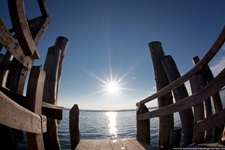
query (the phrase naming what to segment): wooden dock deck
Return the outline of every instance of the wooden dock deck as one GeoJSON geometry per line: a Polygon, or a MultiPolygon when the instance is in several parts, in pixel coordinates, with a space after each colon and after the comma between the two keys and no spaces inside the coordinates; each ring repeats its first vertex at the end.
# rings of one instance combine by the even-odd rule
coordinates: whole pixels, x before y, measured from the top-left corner
{"type": "Polygon", "coordinates": [[[122,139],[104,140],[81,140],[76,148],[76,150],[156,150],[156,149],[151,147],[151,146],[146,143],[138,141],[136,138],[125,138],[127,139],[122,139]]]}

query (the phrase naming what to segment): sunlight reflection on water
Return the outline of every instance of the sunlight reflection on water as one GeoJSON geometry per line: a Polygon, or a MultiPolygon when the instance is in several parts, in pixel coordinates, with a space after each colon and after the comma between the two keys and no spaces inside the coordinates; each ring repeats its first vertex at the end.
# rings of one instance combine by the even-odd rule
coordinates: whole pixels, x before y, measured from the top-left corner
{"type": "Polygon", "coordinates": [[[107,116],[109,121],[108,128],[109,126],[109,131],[112,137],[110,138],[115,139],[117,138],[117,131],[118,131],[116,127],[117,123],[116,120],[117,116],[117,112],[106,112],[106,116],[107,116]]]}

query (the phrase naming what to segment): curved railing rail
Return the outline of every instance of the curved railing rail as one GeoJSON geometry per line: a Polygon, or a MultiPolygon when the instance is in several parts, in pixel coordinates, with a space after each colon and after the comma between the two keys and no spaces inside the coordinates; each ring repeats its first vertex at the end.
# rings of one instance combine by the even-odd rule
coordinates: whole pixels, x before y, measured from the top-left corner
{"type": "Polygon", "coordinates": [[[138,120],[143,120],[151,118],[159,117],[163,116],[177,112],[184,110],[188,108],[193,107],[202,102],[225,86],[225,69],[223,69],[219,75],[211,82],[206,86],[199,91],[190,96],[185,98],[182,100],[177,102],[149,112],[141,114],[138,116],[138,120]]]}
{"type": "MultiPolygon", "coordinates": [[[[150,143],[150,132],[148,128],[150,128],[148,124],[151,118],[160,117],[158,118],[167,116],[176,112],[181,112],[188,109],[193,108],[196,113],[194,113],[194,133],[192,138],[194,142],[199,143],[204,135],[204,131],[216,127],[222,127],[221,124],[225,122],[225,119],[221,118],[222,115],[225,114],[224,109],[221,113],[221,109],[216,108],[218,106],[214,106],[215,108],[215,114],[207,118],[205,118],[197,113],[200,110],[204,114],[204,111],[199,109],[203,109],[203,102],[211,96],[218,92],[222,88],[225,86],[225,68],[222,68],[222,71],[211,81],[204,87],[200,87],[200,85],[194,85],[197,83],[191,81],[198,79],[199,78],[195,78],[204,71],[208,64],[214,57],[223,45],[225,41],[225,25],[221,31],[219,35],[211,47],[200,61],[190,70],[185,74],[158,91],[154,94],[136,103],[137,109],[137,138],[146,142],[150,143]],[[193,94],[180,100],[175,103],[164,106],[150,112],[146,108],[145,104],[162,96],[174,90],[189,80],[192,85],[197,86],[197,90],[192,87],[193,94]],[[209,125],[210,119],[214,121],[213,124],[209,125]]],[[[157,146],[163,146],[162,144],[157,146]]]]}

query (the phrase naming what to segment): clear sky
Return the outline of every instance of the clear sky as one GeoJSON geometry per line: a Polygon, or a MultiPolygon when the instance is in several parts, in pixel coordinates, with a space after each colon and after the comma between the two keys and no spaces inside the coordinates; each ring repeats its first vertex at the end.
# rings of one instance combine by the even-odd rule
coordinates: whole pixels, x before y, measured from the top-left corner
{"type": "MultiPolygon", "coordinates": [[[[148,47],[148,43],[154,41],[160,41],[166,55],[172,55],[179,69],[181,74],[183,74],[193,67],[192,58],[198,55],[201,59],[215,40],[225,23],[225,0],[173,0],[169,1],[163,0],[65,0],[61,1],[51,0],[46,0],[47,5],[51,19],[51,22],[37,48],[42,58],[34,63],[43,66],[48,47],[52,46],[58,36],[64,36],[68,38],[69,42],[64,62],[59,94],[58,105],[69,108],[78,103],[80,109],[125,109],[136,108],[135,103],[155,92],[155,88],[154,74],[150,55],[148,47]],[[111,80],[110,86],[106,85],[110,83],[111,80]]],[[[38,8],[37,1],[30,1],[24,1],[29,20],[40,15],[38,8]]],[[[7,1],[5,0],[0,2],[0,16],[8,27],[11,28],[10,18],[8,11],[7,1]]],[[[225,66],[225,46],[223,46],[221,51],[214,61],[210,65],[215,73],[217,68],[221,68],[220,65],[225,66]]],[[[156,105],[152,103],[148,106],[156,105]]]]}

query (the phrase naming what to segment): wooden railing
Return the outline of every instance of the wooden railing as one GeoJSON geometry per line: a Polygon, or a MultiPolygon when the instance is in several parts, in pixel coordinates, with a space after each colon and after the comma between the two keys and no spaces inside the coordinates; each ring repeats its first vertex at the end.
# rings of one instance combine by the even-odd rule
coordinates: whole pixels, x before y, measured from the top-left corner
{"type": "Polygon", "coordinates": [[[40,57],[38,53],[37,46],[43,34],[47,28],[50,22],[50,18],[46,7],[45,0],[37,0],[42,15],[36,18],[28,20],[24,5],[24,0],[8,0],[8,4],[10,16],[13,27],[12,29],[8,29],[0,17],[0,133],[0,141],[1,147],[6,147],[9,149],[16,149],[16,138],[23,136],[23,132],[26,132],[29,149],[61,149],[58,137],[57,120],[62,120],[62,112],[64,108],[57,105],[59,85],[64,57],[68,43],[68,39],[64,37],[58,37],[56,40],[55,45],[49,48],[43,69],[41,64],[38,66],[33,66],[35,59],[39,59],[40,57]],[[28,80],[27,89],[26,88],[26,80],[28,80]]]}
{"type": "MultiPolygon", "coordinates": [[[[225,118],[221,116],[225,115],[225,111],[223,110],[221,111],[222,107],[217,105],[221,105],[221,102],[216,102],[219,100],[215,100],[215,94],[216,92],[218,97],[218,91],[225,86],[225,67],[212,81],[208,81],[207,85],[203,87],[200,82],[199,76],[204,70],[204,69],[208,67],[208,63],[212,60],[216,53],[218,52],[225,41],[225,26],[224,26],[218,37],[212,46],[201,60],[189,71],[185,74],[169,84],[161,89],[160,89],[154,94],[140,101],[136,104],[138,108],[137,109],[137,139],[143,140],[150,143],[150,132],[148,132],[149,128],[149,122],[151,118],[167,116],[176,112],[180,112],[186,110],[190,108],[194,108],[194,131],[192,141],[197,143],[201,142],[204,135],[204,131],[217,127],[221,127],[221,125],[225,122],[225,118]],[[174,103],[159,108],[153,111],[149,112],[145,104],[148,102],[155,100],[160,97],[167,93],[175,90],[189,80],[191,85],[193,95],[184,98],[174,103]],[[215,108],[215,114],[204,119],[203,102],[208,98],[212,95],[215,108]],[[201,115],[203,112],[203,116],[201,115]]],[[[165,148],[169,148],[169,138],[166,142],[158,144],[158,146],[162,146],[165,148]]],[[[185,144],[191,144],[190,142],[185,144]]]]}

